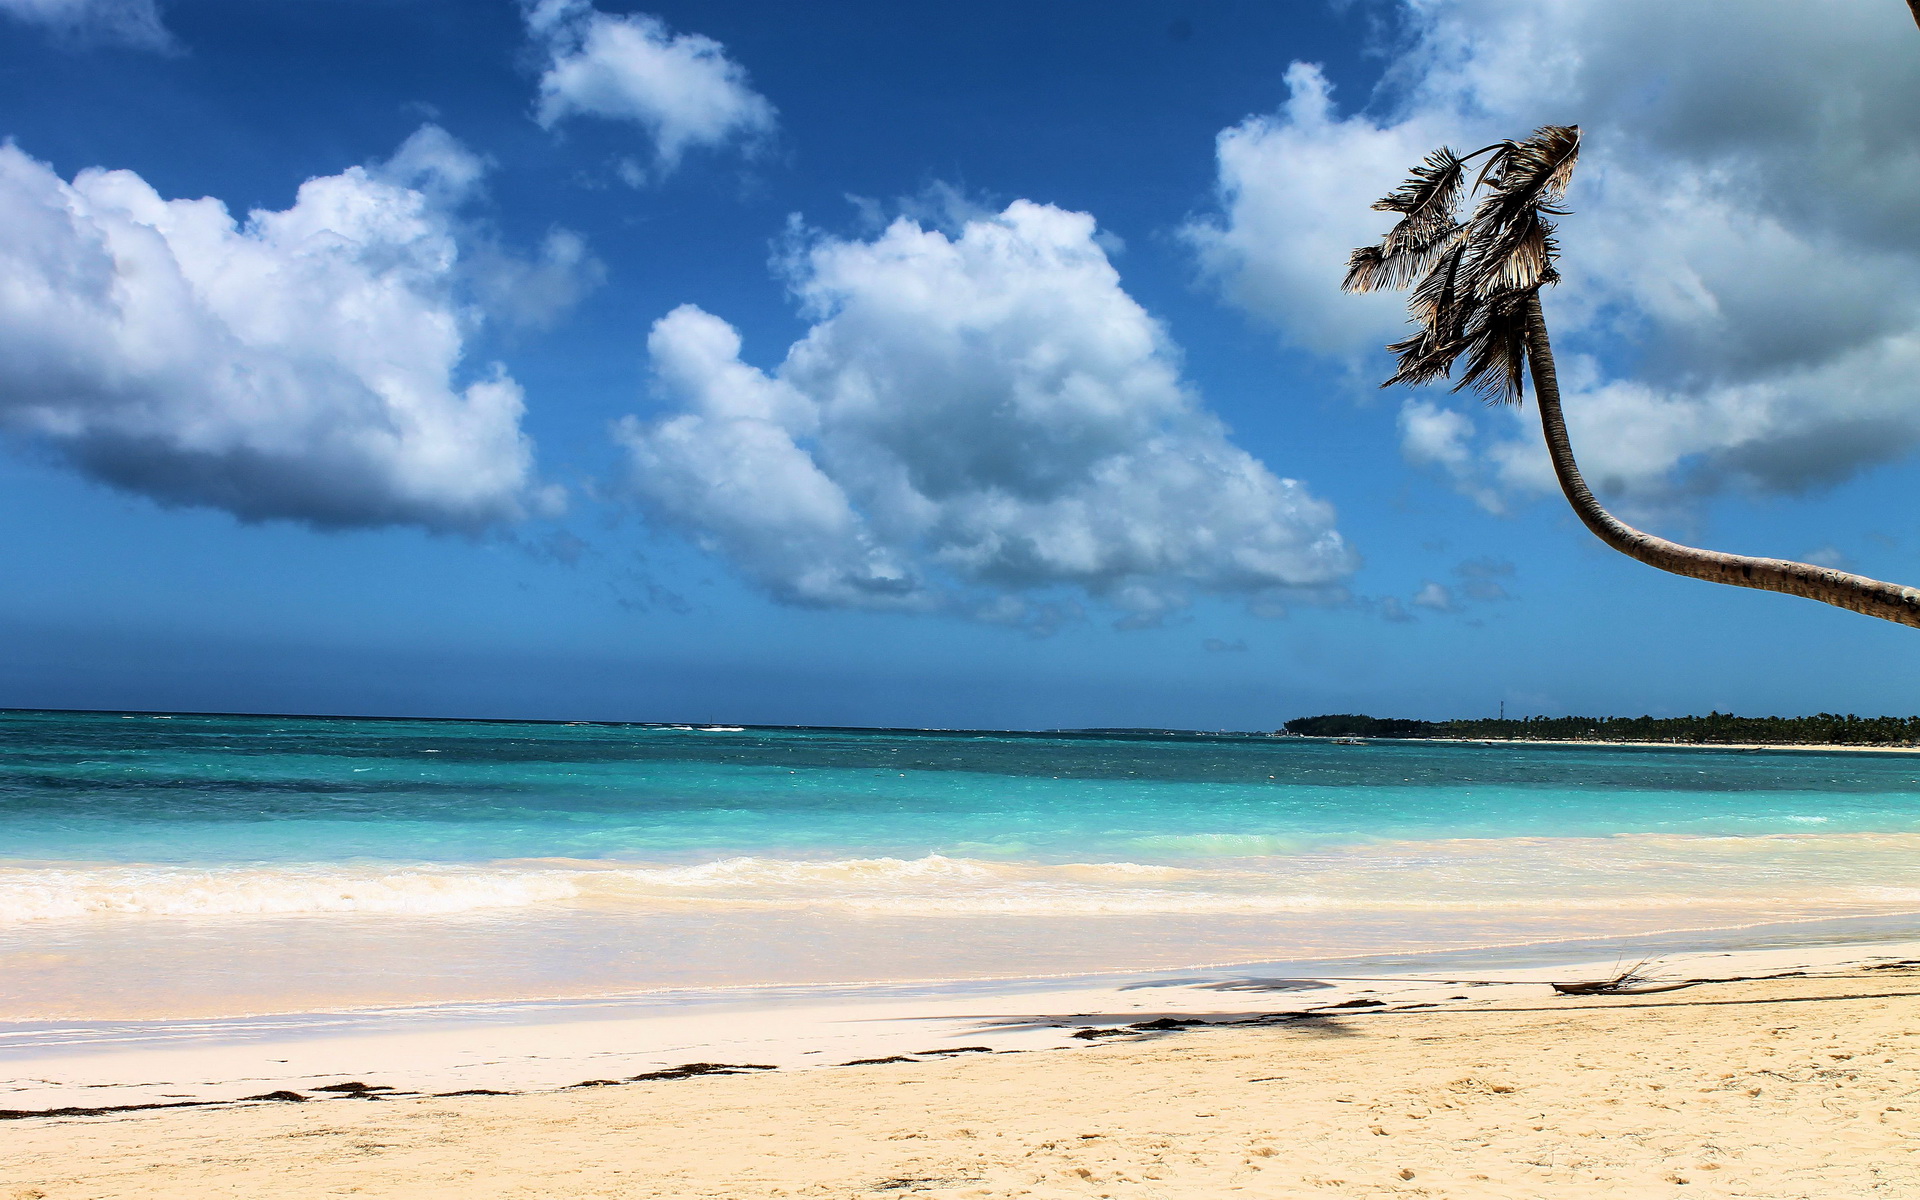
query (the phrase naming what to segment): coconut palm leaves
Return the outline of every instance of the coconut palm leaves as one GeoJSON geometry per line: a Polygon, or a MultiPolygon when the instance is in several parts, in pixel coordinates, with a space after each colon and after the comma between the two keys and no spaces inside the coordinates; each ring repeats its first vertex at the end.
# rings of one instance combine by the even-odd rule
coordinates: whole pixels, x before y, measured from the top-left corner
{"type": "Polygon", "coordinates": [[[1403,289],[1428,272],[1437,258],[1458,243],[1461,228],[1456,215],[1467,164],[1443,146],[1431,153],[1398,190],[1374,204],[1376,210],[1402,212],[1402,218],[1379,244],[1354,250],[1344,288],[1350,291],[1369,291],[1380,287],[1403,289]]]}
{"type": "Polygon", "coordinates": [[[1419,331],[1388,348],[1398,356],[1398,371],[1386,384],[1422,384],[1448,377],[1463,354],[1466,362],[1455,390],[1472,389],[1494,401],[1517,402],[1521,394],[1526,351],[1526,300],[1541,287],[1556,281],[1554,227],[1548,216],[1557,215],[1580,150],[1578,126],[1542,126],[1525,140],[1500,142],[1461,158],[1445,146],[1430,154],[1400,187],[1372,207],[1403,215],[1379,244],[1354,250],[1342,288],[1349,291],[1412,287],[1408,310],[1419,331]],[[1488,155],[1471,189],[1480,197],[1465,222],[1459,218],[1469,160],[1488,155]]]}

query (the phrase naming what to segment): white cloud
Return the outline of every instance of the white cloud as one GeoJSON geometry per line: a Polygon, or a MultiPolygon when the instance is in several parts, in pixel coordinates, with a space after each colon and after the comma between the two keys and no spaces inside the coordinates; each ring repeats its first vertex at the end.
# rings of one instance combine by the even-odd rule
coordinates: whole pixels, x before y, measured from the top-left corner
{"type": "Polygon", "coordinates": [[[1072,588],[1122,612],[1124,623],[1150,623],[1201,593],[1240,596],[1271,612],[1282,594],[1334,589],[1357,565],[1326,504],[1237,448],[1184,384],[1165,332],[1123,289],[1087,215],[1019,200],[1000,213],[967,219],[953,237],[902,217],[868,242],[821,238],[795,245],[787,265],[797,297],[814,324],[771,374],[742,362],[740,336],[722,319],[685,305],[657,323],[649,340],[659,396],[678,410],[649,424],[630,418],[619,430],[633,457],[632,485],[648,504],[784,600],[811,605],[967,612],[982,619],[1047,624],[1072,616],[1058,590],[1072,588]]]}
{"type": "Polygon", "coordinates": [[[478,191],[491,162],[473,153],[440,127],[429,124],[416,131],[378,170],[379,179],[419,192],[458,242],[457,283],[462,291],[471,293],[488,316],[509,325],[542,328],[550,326],[588,292],[605,280],[605,266],[590,252],[583,236],[559,226],[550,230],[531,258],[506,246],[486,223],[453,220],[453,214],[478,191]]]}
{"type": "Polygon", "coordinates": [[[9,143],[0,149],[0,430],[51,449],[89,476],[167,504],[210,506],[249,520],[285,518],[325,527],[414,524],[437,530],[474,530],[553,501],[532,484],[532,447],[520,428],[521,388],[496,367],[463,386],[457,382],[470,313],[454,297],[460,259],[449,205],[475,185],[482,165],[436,127],[426,127],[389,162],[306,181],[290,208],[234,218],[218,199],[166,200],[133,171],[87,169],[68,182],[9,143]]]}
{"type": "Polygon", "coordinates": [[[154,0],[0,0],[0,14],[24,22],[49,28],[59,35],[83,42],[117,43],[144,49],[163,50],[172,48],[173,41],[161,22],[154,0]]]}
{"type": "MultiPolygon", "coordinates": [[[[1911,18],[1896,5],[1753,0],[1732,20],[1716,5],[1677,5],[1658,0],[1404,0],[1406,35],[1370,105],[1340,114],[1318,69],[1297,62],[1285,75],[1291,99],[1275,115],[1251,118],[1219,136],[1221,214],[1188,230],[1206,268],[1231,299],[1276,325],[1291,342],[1354,362],[1404,331],[1398,295],[1343,297],[1336,292],[1347,249],[1377,238],[1387,218],[1367,210],[1426,150],[1444,142],[1465,150],[1551,122],[1579,122],[1587,139],[1562,233],[1564,282],[1546,298],[1561,349],[1570,430],[1595,487],[1643,508],[1733,485],[1787,492],[1830,483],[1920,445],[1920,407],[1911,403],[1911,380],[1920,376],[1920,230],[1911,217],[1920,182],[1920,65],[1911,18]]],[[[1436,395],[1410,402],[1402,426],[1408,457],[1443,467],[1492,507],[1502,492],[1554,488],[1531,412],[1478,416],[1436,395]]]]}
{"type": "Polygon", "coordinates": [[[1337,119],[1327,82],[1317,66],[1294,62],[1284,77],[1291,96],[1276,117],[1252,117],[1218,135],[1217,150],[1223,219],[1198,222],[1186,231],[1204,266],[1236,304],[1275,321],[1292,343],[1328,354],[1348,354],[1371,348],[1404,319],[1402,302],[1390,293],[1340,297],[1339,286],[1351,248],[1378,237],[1379,217],[1368,208],[1382,193],[1380,179],[1394,180],[1425,153],[1440,130],[1408,125],[1379,126],[1363,117],[1337,119]]]}
{"type": "Polygon", "coordinates": [[[464,277],[489,316],[509,324],[547,329],[605,279],[605,265],[589,252],[585,239],[569,229],[553,228],[532,257],[520,256],[491,237],[468,235],[464,258],[464,277]]]}
{"type": "MultiPolygon", "coordinates": [[[[672,171],[689,148],[756,142],[772,133],[777,119],[773,105],[749,86],[745,69],[728,57],[722,44],[698,33],[673,34],[659,18],[643,14],[613,15],[595,10],[587,0],[534,0],[523,5],[529,34],[546,55],[536,116],[548,129],[569,116],[586,115],[634,122],[646,129],[654,142],[657,172],[672,171]]],[[[626,159],[619,170],[624,180],[636,184],[645,178],[639,165],[626,159]]]]}
{"type": "Polygon", "coordinates": [[[1451,591],[1444,585],[1429,579],[1411,600],[1411,604],[1440,612],[1450,612],[1457,610],[1451,591]]]}
{"type": "Polygon", "coordinates": [[[1441,408],[1422,399],[1406,403],[1400,414],[1399,422],[1403,446],[1409,458],[1418,463],[1457,467],[1465,465],[1473,457],[1468,443],[1472,433],[1472,422],[1458,411],[1441,408]]]}

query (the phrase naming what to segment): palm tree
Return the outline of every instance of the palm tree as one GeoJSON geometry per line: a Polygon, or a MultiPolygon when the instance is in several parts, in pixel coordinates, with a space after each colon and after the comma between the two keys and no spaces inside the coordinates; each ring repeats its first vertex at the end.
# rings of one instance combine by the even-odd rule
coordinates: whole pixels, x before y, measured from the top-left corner
{"type": "MultiPolygon", "coordinates": [[[[1343,287],[1349,291],[1412,287],[1408,308],[1418,332],[1388,348],[1398,356],[1398,371],[1384,384],[1425,384],[1450,376],[1457,359],[1466,361],[1454,390],[1471,389],[1493,402],[1518,403],[1523,399],[1523,371],[1530,375],[1546,442],[1561,489],[1579,517],[1606,545],[1667,572],[1718,583],[1786,593],[1920,628],[1920,591],[1809,563],[1729,554],[1689,547],[1634,529],[1603,509],[1580,475],[1567,435],[1539,291],[1558,280],[1553,223],[1577,160],[1581,136],[1577,126],[1543,126],[1523,141],[1503,141],[1461,157],[1445,146],[1428,155],[1401,187],[1372,207],[1402,216],[1379,244],[1354,250],[1343,287]],[[1469,189],[1468,163],[1484,155],[1487,159],[1469,189]],[[1471,193],[1480,196],[1463,222],[1459,209],[1471,193]]],[[[1920,0],[1909,1],[1920,21],[1920,0]]]]}

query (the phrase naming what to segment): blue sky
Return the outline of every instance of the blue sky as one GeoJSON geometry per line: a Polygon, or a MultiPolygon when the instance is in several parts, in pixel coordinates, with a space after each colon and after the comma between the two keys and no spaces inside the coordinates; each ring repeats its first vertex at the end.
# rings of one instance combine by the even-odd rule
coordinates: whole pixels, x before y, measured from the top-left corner
{"type": "Polygon", "coordinates": [[[1920,580],[1920,519],[1910,501],[1920,429],[1920,242],[1909,217],[1920,183],[1920,40],[1900,4],[1756,3],[1743,27],[1641,0],[1070,4],[592,4],[414,0],[0,0],[0,333],[1,705],[984,727],[1138,725],[1255,729],[1321,710],[1438,717],[1492,712],[1915,711],[1913,632],[1803,601],[1674,579],[1610,553],[1574,522],[1544,476],[1533,418],[1447,395],[1378,392],[1399,300],[1337,292],[1345,250],[1381,231],[1367,205],[1427,149],[1579,121],[1589,143],[1562,232],[1564,282],[1549,296],[1577,449],[1608,502],[1651,529],[1721,548],[1824,560],[1885,579],[1920,580]]]}

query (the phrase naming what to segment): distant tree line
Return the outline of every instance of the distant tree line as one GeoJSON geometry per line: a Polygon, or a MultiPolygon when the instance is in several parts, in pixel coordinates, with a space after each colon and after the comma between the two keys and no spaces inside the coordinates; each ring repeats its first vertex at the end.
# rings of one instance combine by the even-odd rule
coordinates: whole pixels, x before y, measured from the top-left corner
{"type": "Polygon", "coordinates": [[[1920,743],[1920,716],[1904,717],[1887,716],[1865,717],[1825,713],[1804,717],[1743,717],[1715,711],[1703,716],[1672,717],[1531,717],[1511,719],[1458,719],[1439,722],[1349,714],[1332,714],[1288,720],[1281,732],[1306,736],[1347,737],[1501,739],[1690,743],[1697,744],[1758,743],[1801,745],[1887,745],[1920,743]]]}

